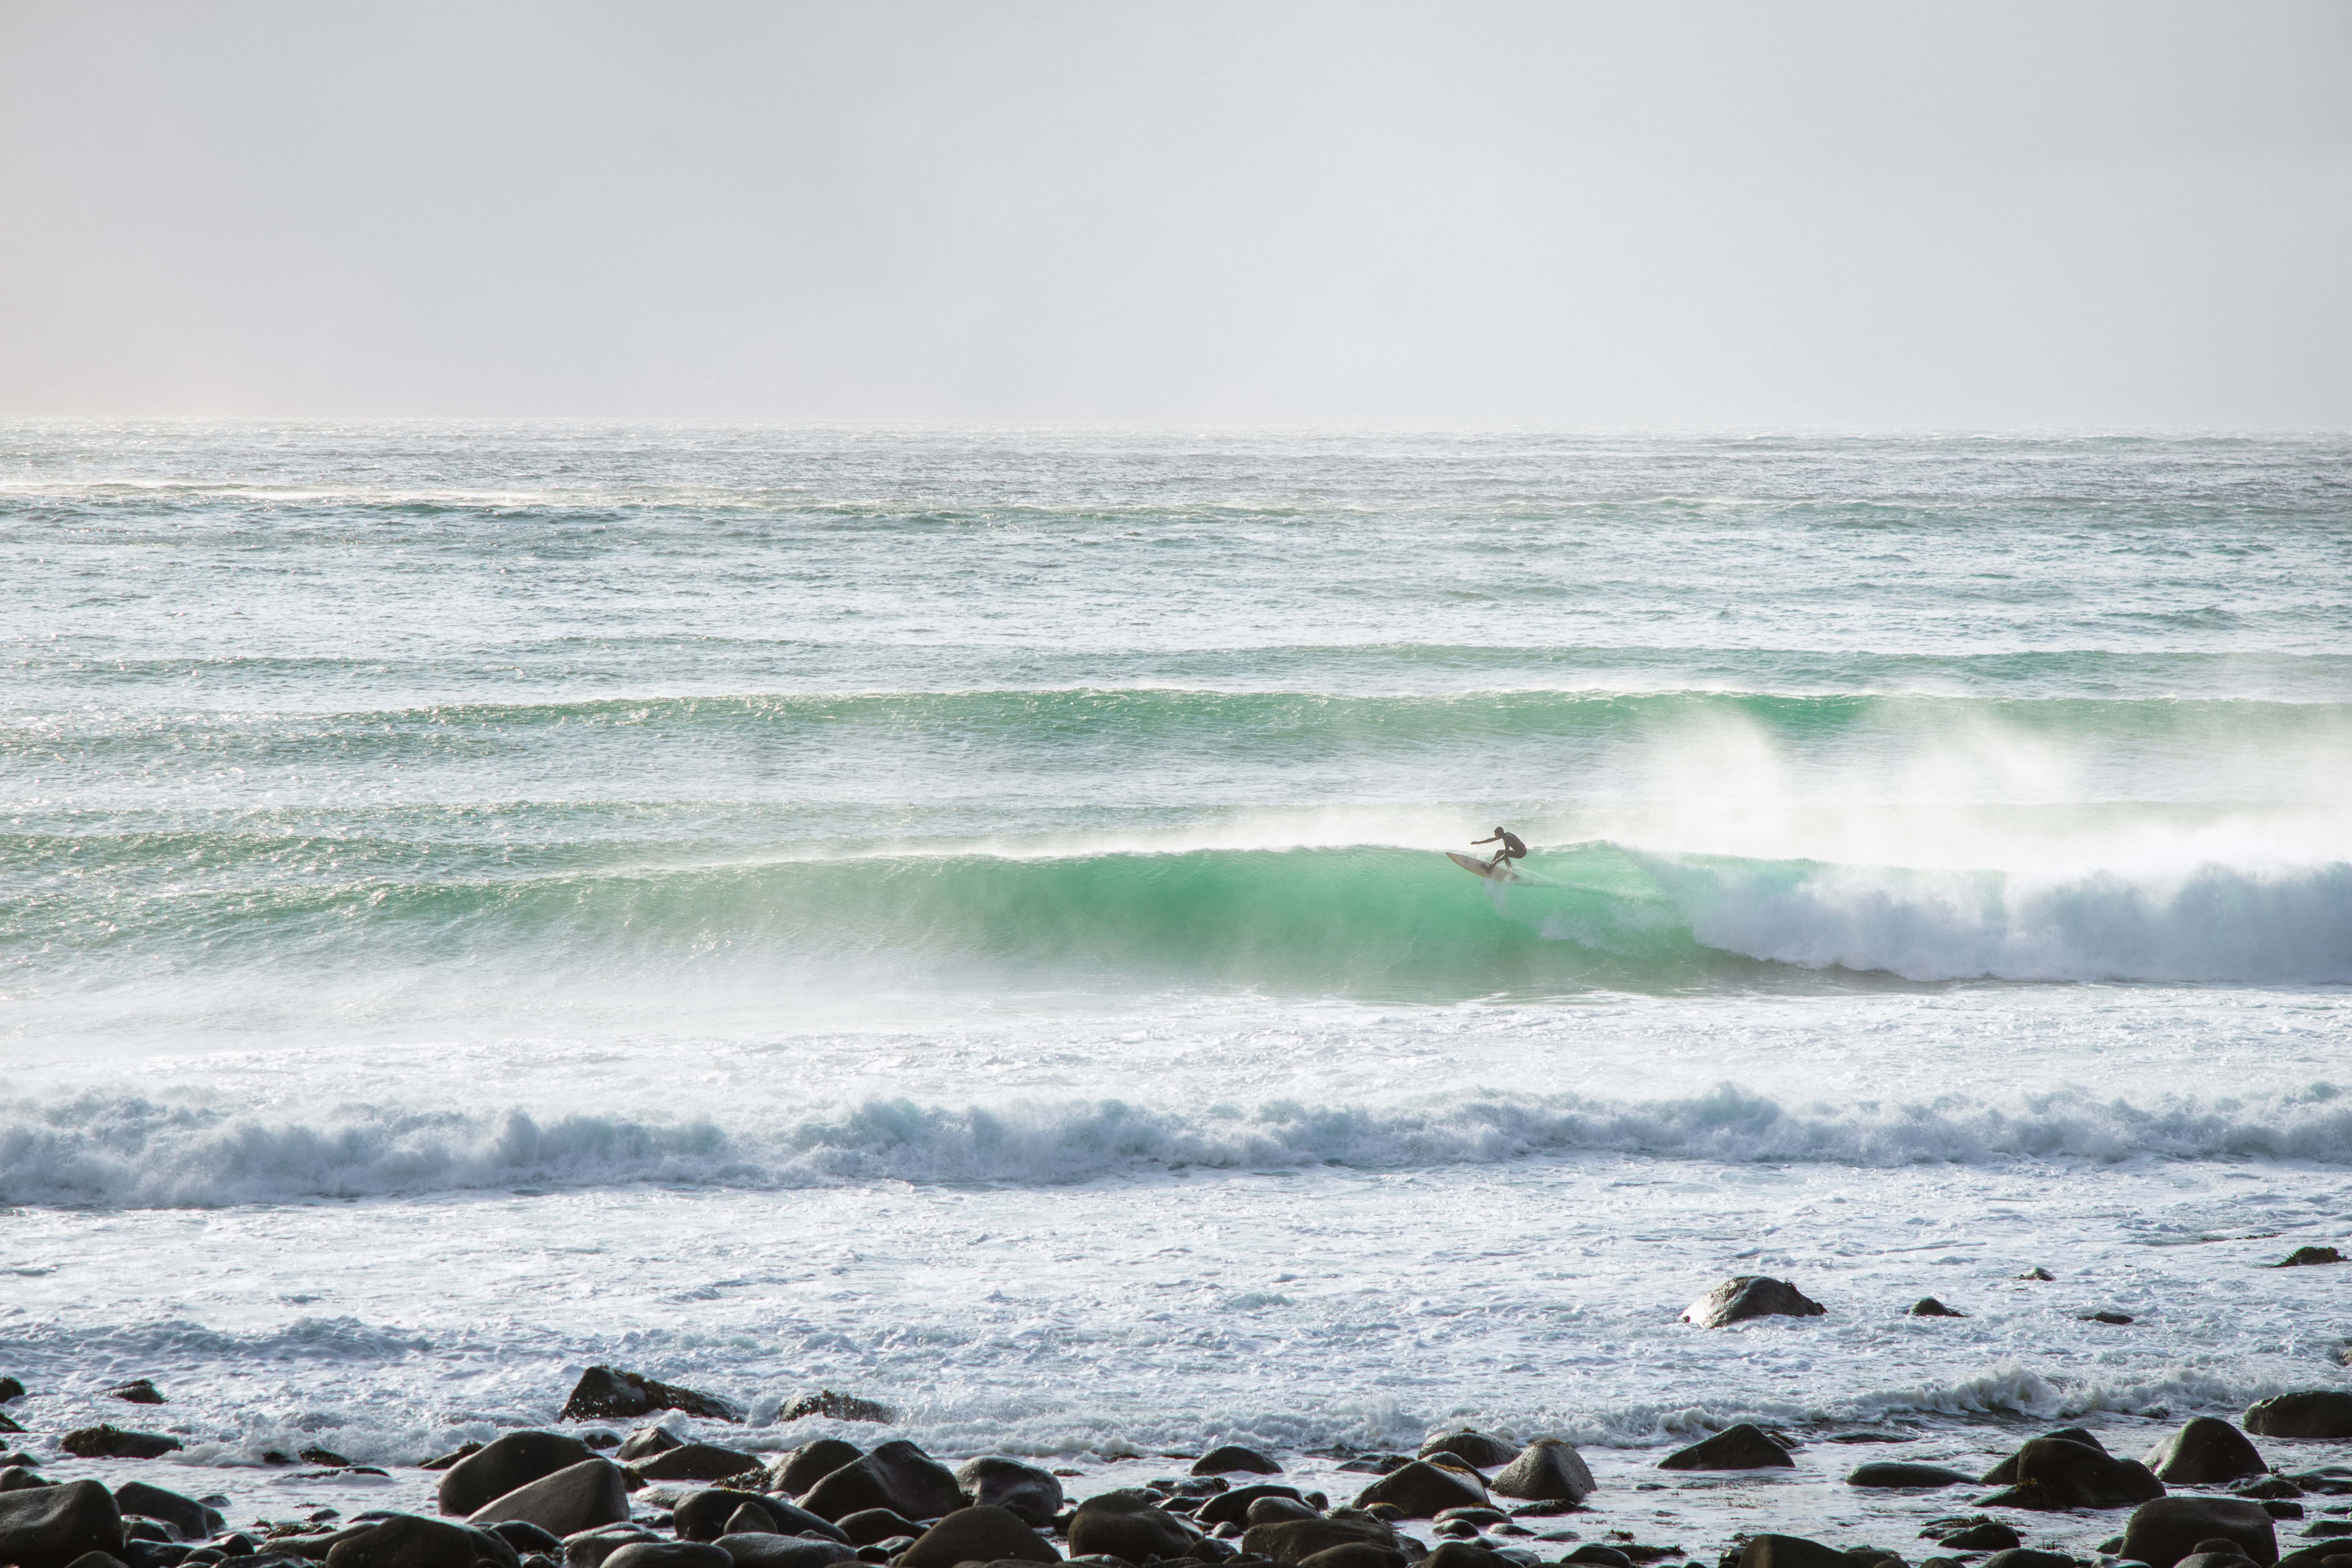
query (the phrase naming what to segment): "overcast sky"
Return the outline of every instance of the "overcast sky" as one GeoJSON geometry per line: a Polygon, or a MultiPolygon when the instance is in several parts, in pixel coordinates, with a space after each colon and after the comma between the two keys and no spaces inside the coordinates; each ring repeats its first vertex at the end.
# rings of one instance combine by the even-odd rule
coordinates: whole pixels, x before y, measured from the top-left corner
{"type": "Polygon", "coordinates": [[[2208,4],[681,4],[0,3],[0,414],[347,415],[1326,424],[2352,426],[2352,0],[2208,4]]]}

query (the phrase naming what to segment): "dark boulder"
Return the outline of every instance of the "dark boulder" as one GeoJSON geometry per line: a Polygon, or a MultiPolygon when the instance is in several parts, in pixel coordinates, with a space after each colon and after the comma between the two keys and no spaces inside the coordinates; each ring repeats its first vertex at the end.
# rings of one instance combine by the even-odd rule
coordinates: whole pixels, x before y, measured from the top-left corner
{"type": "Polygon", "coordinates": [[[849,1539],[840,1526],[780,1496],[762,1496],[760,1500],[761,1509],[775,1522],[778,1533],[803,1536],[818,1536],[848,1543],[849,1539]]]}
{"type": "Polygon", "coordinates": [[[0,1434],[21,1434],[25,1429],[22,1426],[4,1414],[0,1414],[0,1434]]]}
{"type": "Polygon", "coordinates": [[[2008,1490],[1981,1500],[1982,1506],[2003,1506],[2042,1511],[2061,1511],[2077,1508],[2104,1509],[2129,1506],[2162,1497],[2166,1489],[2144,1465],[2133,1460],[2117,1458],[2092,1446],[2059,1438],[2036,1438],[2022,1446],[2014,1458],[2014,1482],[2008,1490]]]}
{"type": "Polygon", "coordinates": [[[161,1405],[168,1402],[149,1378],[140,1378],[103,1391],[102,1396],[142,1405],[161,1405]]]}
{"type": "Polygon", "coordinates": [[[172,1436],[116,1428],[110,1425],[103,1424],[69,1432],[59,1442],[66,1453],[83,1458],[101,1458],[142,1459],[157,1458],[184,1447],[180,1439],[172,1436]]]}
{"type": "Polygon", "coordinates": [[[1060,1562],[1061,1554],[1013,1512],[1000,1507],[982,1505],[960,1509],[947,1514],[921,1536],[896,1560],[899,1568],[951,1568],[969,1560],[993,1562],[1007,1560],[1049,1563],[1060,1562]]]}
{"type": "Polygon", "coordinates": [[[0,1376],[0,1405],[4,1405],[24,1396],[26,1393],[25,1385],[14,1376],[0,1376]]]}
{"type": "Polygon", "coordinates": [[[1515,1562],[1492,1550],[1464,1541],[1449,1541],[1440,1543],[1422,1563],[1422,1568],[1519,1568],[1515,1562]]]}
{"type": "Polygon", "coordinates": [[[2295,1249],[2273,1267],[2281,1268],[2336,1264],[2346,1261],[2343,1254],[2336,1247],[2325,1246],[2305,1246],[2295,1249]]]}
{"type": "Polygon", "coordinates": [[[1490,1481],[1491,1490],[1500,1496],[1531,1501],[1579,1503],[1596,1489],[1591,1473],[1577,1449],[1566,1440],[1543,1437],[1527,1446],[1490,1481]]]}
{"type": "Polygon", "coordinates": [[[628,1463],[642,1460],[682,1447],[684,1441],[659,1425],[648,1425],[632,1433],[618,1445],[612,1455],[618,1462],[628,1463]]]}
{"type": "Polygon", "coordinates": [[[484,1558],[513,1567],[520,1560],[509,1545],[487,1531],[440,1520],[399,1513],[376,1522],[371,1528],[341,1532],[325,1558],[326,1568],[473,1568],[477,1561],[484,1558]]]}
{"type": "Polygon", "coordinates": [[[554,1534],[527,1521],[517,1520],[497,1521],[485,1527],[488,1531],[506,1542],[520,1555],[539,1554],[551,1557],[560,1555],[563,1542],[554,1534]]]}
{"type": "Polygon", "coordinates": [[[837,1522],[837,1530],[848,1544],[862,1547],[901,1536],[911,1538],[921,1534],[923,1526],[888,1509],[873,1509],[847,1515],[837,1522]]]}
{"type": "Polygon", "coordinates": [[[1277,1498],[1304,1502],[1303,1493],[1295,1487],[1280,1483],[1258,1483],[1232,1489],[1203,1500],[1193,1517],[1205,1526],[1246,1521],[1250,1507],[1260,1499],[1277,1498]]]}
{"type": "Polygon", "coordinates": [[[2201,1415],[2189,1420],[2168,1440],[2151,1449],[2144,1461],[2161,1481],[2173,1485],[2206,1485],[2267,1474],[2268,1466],[2248,1437],[2226,1421],[2201,1415]]]}
{"type": "Polygon", "coordinates": [[[1133,1489],[1107,1492],[1079,1503],[1066,1533],[1072,1555],[1113,1556],[1139,1565],[1156,1559],[1192,1556],[1200,1537],[1180,1519],[1156,1506],[1152,1494],[1133,1489]]]}
{"type": "Polygon", "coordinates": [[[1738,1276],[1723,1281],[1684,1310],[1681,1320],[1702,1328],[1717,1328],[1745,1320],[1767,1316],[1811,1317],[1823,1315],[1827,1309],[1806,1297],[1790,1282],[1759,1276],[1738,1276]]]}
{"type": "Polygon", "coordinates": [[[1237,1445],[1223,1445],[1213,1449],[1193,1463],[1190,1473],[1195,1476],[1207,1476],[1231,1473],[1274,1474],[1282,1473],[1283,1466],[1271,1457],[1254,1449],[1237,1445]]]}
{"type": "Polygon", "coordinates": [[[1003,1508],[1031,1528],[1047,1528],[1064,1508],[1064,1492],[1059,1480],[1048,1470],[1000,1456],[971,1458],[953,1473],[966,1500],[972,1505],[1003,1508]]]}
{"type": "Polygon", "coordinates": [[[643,1375],[600,1364],[585,1370],[558,1417],[564,1420],[635,1418],[660,1409],[674,1409],[694,1416],[740,1423],[744,1418],[741,1410],[730,1400],[648,1379],[643,1375]]]}
{"type": "Polygon", "coordinates": [[[2272,1519],[2259,1503],[2242,1499],[2182,1496],[2163,1498],[2143,1504],[2133,1512],[2126,1527],[2119,1555],[2148,1564],[2150,1568],[2172,1568],[2208,1540],[2218,1538],[2235,1542],[2256,1564],[2272,1564],[2279,1558],[2272,1519]]]}
{"type": "Polygon", "coordinates": [[[1998,1552],[1988,1557],[1979,1568],[2082,1568],[2075,1559],[2065,1553],[2020,1547],[2015,1547],[1998,1552]]]}
{"type": "Polygon", "coordinates": [[[1873,1462],[1857,1467],[1847,1478],[1848,1485],[1868,1489],[1925,1489],[1975,1484],[1974,1476],[1933,1464],[1905,1462],[1873,1462]]]}
{"type": "Polygon", "coordinates": [[[1966,1314],[1948,1306],[1932,1297],[1919,1299],[1909,1308],[1907,1315],[1923,1317],[1964,1318],[1966,1314]]]}
{"type": "Polygon", "coordinates": [[[1741,1470],[1795,1467],[1788,1450],[1759,1427],[1743,1422],[1670,1455],[1657,1464],[1659,1468],[1673,1470],[1741,1470]]]}
{"type": "Polygon", "coordinates": [[[757,1471],[765,1474],[760,1456],[698,1441],[667,1449],[630,1466],[635,1474],[645,1481],[688,1482],[719,1482],[757,1471]]]}
{"type": "Polygon", "coordinates": [[[827,1474],[800,1499],[801,1505],[830,1521],[872,1508],[887,1508],[913,1519],[938,1519],[965,1505],[954,1475],[909,1441],[894,1440],[827,1474]]]}
{"type": "Polygon", "coordinates": [[[1317,1553],[1349,1543],[1366,1542],[1392,1551],[1400,1547],[1397,1534],[1387,1523],[1372,1516],[1349,1510],[1318,1519],[1251,1526],[1241,1538],[1241,1551],[1247,1556],[1265,1559],[1280,1563],[1297,1564],[1317,1553]]]}
{"type": "Polygon", "coordinates": [[[0,1561],[27,1568],[62,1568],[88,1552],[121,1552],[127,1540],[121,1514],[113,1496],[99,1481],[85,1479],[51,1486],[0,1491],[0,1561]]]}
{"type": "Polygon", "coordinates": [[[604,1568],[733,1568],[733,1561],[725,1551],[713,1543],[676,1541],[656,1541],[634,1543],[619,1548],[604,1560],[604,1568]]]}
{"type": "Polygon", "coordinates": [[[1432,1518],[1448,1509],[1486,1506],[1489,1500],[1483,1484],[1473,1475],[1423,1460],[1416,1460],[1378,1479],[1358,1495],[1354,1506],[1361,1510],[1381,1502],[1396,1508],[1404,1518],[1432,1518]]]}
{"type": "Polygon", "coordinates": [[[1418,1450],[1418,1457],[1426,1460],[1450,1456],[1481,1470],[1508,1464],[1519,1452],[1518,1446],[1475,1430],[1459,1429],[1430,1436],[1418,1450]]]}
{"type": "Polygon", "coordinates": [[[602,1568],[605,1558],[624,1546],[639,1542],[656,1542],[663,1539],[648,1529],[632,1524],[620,1524],[579,1532],[565,1538],[562,1543],[562,1560],[567,1568],[602,1568]]]}
{"type": "Polygon", "coordinates": [[[822,1390],[797,1396],[779,1412],[778,1422],[787,1422],[814,1416],[860,1423],[890,1424],[896,1420],[896,1411],[891,1407],[877,1401],[829,1390],[822,1390]]]}
{"type": "Polygon", "coordinates": [[[1301,1560],[1299,1568],[1407,1568],[1408,1559],[1402,1552],[1381,1547],[1370,1542],[1350,1542],[1329,1548],[1301,1560]]]}
{"type": "Polygon", "coordinates": [[[1843,1552],[1805,1538],[1773,1533],[1763,1533],[1749,1537],[1738,1559],[1738,1568],[1858,1568],[1843,1552]]]}
{"type": "MultiPolygon", "coordinates": [[[[1989,1485],[2011,1485],[2017,1479],[2017,1464],[2023,1450],[2021,1447],[1998,1462],[1979,1478],[1979,1483],[1989,1485]]],[[[2106,1452],[2099,1439],[2084,1427],[2057,1429],[2042,1435],[2044,1438],[2073,1442],[2093,1448],[2103,1454],[2106,1452]]]]}
{"type": "Polygon", "coordinates": [[[2282,1394],[2256,1402],[2246,1410],[2242,1425],[2248,1433],[2272,1437],[2335,1439],[2352,1436],[2352,1391],[2310,1391],[2282,1394]]]}
{"type": "Polygon", "coordinates": [[[437,1507],[444,1515],[468,1515],[493,1500],[529,1484],[597,1457],[581,1441],[566,1435],[535,1430],[507,1433],[445,1470],[437,1489],[437,1507]]]}
{"type": "Polygon", "coordinates": [[[741,1532],[721,1536],[715,1544],[727,1552],[737,1568],[825,1568],[833,1563],[857,1560],[856,1549],[827,1537],[793,1535],[767,1532],[741,1532]]]}
{"type": "Polygon", "coordinates": [[[2136,1321],[2132,1315],[2111,1310],[2100,1310],[2080,1315],[2080,1321],[2115,1326],[2129,1325],[2136,1321]]]}
{"type": "Polygon", "coordinates": [[[2021,1546],[2021,1537],[2013,1527],[2000,1521],[1984,1521],[1944,1534],[1937,1538],[1937,1544],[1952,1551],[1972,1552],[2003,1551],[2021,1546]]]}
{"type": "Polygon", "coordinates": [[[215,1509],[168,1489],[134,1480],[117,1487],[112,1493],[121,1513],[161,1521],[184,1541],[205,1541],[224,1531],[225,1518],[215,1509]]]}
{"type": "MultiPolygon", "coordinates": [[[[130,1568],[122,1559],[104,1552],[91,1551],[74,1559],[66,1568],[130,1568]]],[[[126,1546],[126,1556],[131,1555],[126,1546]]]]}
{"type": "Polygon", "coordinates": [[[730,1531],[730,1521],[748,1504],[772,1523],[778,1522],[766,1506],[770,1500],[758,1493],[726,1488],[706,1488],[694,1490],[677,1499],[673,1507],[672,1527],[678,1539],[698,1542],[714,1542],[730,1531]]]}
{"type": "Polygon", "coordinates": [[[2053,1281],[2056,1277],[2044,1267],[2035,1266],[2015,1277],[2021,1280],[2046,1282],[2053,1281]]]}
{"type": "Polygon", "coordinates": [[[30,1469],[31,1455],[20,1455],[13,1457],[24,1460],[25,1464],[10,1464],[5,1469],[0,1469],[0,1491],[45,1488],[54,1484],[30,1469]]]}
{"type": "Polygon", "coordinates": [[[419,1461],[416,1468],[428,1471],[442,1472],[448,1470],[466,1458],[480,1451],[485,1445],[469,1441],[452,1451],[419,1461]]]}
{"type": "Polygon", "coordinates": [[[856,1446],[836,1438],[819,1438],[796,1447],[771,1464],[768,1476],[769,1489],[797,1496],[806,1492],[827,1475],[863,1458],[864,1451],[856,1446]]]}
{"type": "MultiPolygon", "coordinates": [[[[1250,1526],[1319,1517],[1318,1511],[1302,1500],[1282,1496],[1262,1496],[1251,1501],[1241,1523],[1242,1529],[1250,1526]]],[[[1234,1528],[1223,1525],[1221,1530],[1234,1528]]]]}
{"type": "Polygon", "coordinates": [[[485,1525],[514,1521],[536,1526],[559,1540],[581,1531],[628,1521],[630,1510],[626,1477],[619,1467],[603,1457],[592,1457],[495,1498],[467,1516],[469,1524],[485,1525]]]}

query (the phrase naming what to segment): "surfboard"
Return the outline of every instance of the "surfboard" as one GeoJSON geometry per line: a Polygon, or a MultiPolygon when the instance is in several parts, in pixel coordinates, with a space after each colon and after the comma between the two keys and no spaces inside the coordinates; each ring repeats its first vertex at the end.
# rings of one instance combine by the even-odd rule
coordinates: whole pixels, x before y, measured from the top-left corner
{"type": "Polygon", "coordinates": [[[1490,868],[1485,860],[1461,852],[1447,851],[1446,855],[1449,859],[1463,868],[1489,880],[1507,882],[1519,880],[1517,875],[1507,861],[1490,868]]]}

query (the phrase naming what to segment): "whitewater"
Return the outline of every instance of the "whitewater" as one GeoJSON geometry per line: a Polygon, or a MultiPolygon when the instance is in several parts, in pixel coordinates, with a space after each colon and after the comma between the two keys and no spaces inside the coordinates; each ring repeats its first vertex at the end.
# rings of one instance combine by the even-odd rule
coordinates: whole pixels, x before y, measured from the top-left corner
{"type": "MultiPolygon", "coordinates": [[[[1736,1420],[1901,1429],[1912,1458],[1988,1463],[2032,1424],[2088,1420],[2121,1452],[2184,1415],[2348,1379],[2338,1282],[2276,1260],[2352,1230],[2352,444],[2337,437],[1561,436],[43,423],[0,426],[0,1347],[41,1422],[120,1417],[100,1389],[152,1375],[186,1450],[147,1468],[179,1489],[373,1507],[408,1480],[289,1480],[259,1457],[309,1444],[392,1466],[552,1415],[583,1365],[607,1361],[742,1400],[753,1447],[782,1448],[835,1424],[774,1419],[793,1394],[824,1385],[884,1399],[934,1452],[1047,1454],[1108,1482],[1213,1441],[1408,1449],[1440,1422],[1588,1444],[1606,1487],[1633,1488],[1667,1444],[1736,1420]],[[1730,1273],[1792,1278],[1829,1316],[1702,1334],[1675,1314],[1730,1273]],[[1534,846],[1520,884],[1484,883],[1442,858],[1506,824],[1534,846]],[[1931,1293],[1968,1318],[1905,1317],[1931,1293]]],[[[1705,1488],[1649,1498],[1634,1529],[1722,1533],[1705,1488]]]]}

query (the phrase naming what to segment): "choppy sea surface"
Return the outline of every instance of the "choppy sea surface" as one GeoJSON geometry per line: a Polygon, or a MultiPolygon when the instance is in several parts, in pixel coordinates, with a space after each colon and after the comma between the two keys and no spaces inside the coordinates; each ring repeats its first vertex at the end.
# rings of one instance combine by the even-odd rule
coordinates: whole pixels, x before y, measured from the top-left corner
{"type": "Polygon", "coordinates": [[[2264,1267],[2297,1246],[2352,1239],[2352,438],[1265,435],[433,426],[0,426],[0,1367],[36,1390],[10,1412],[36,1430],[113,1414],[100,1388],[152,1375],[192,1464],[263,1479],[259,1455],[299,1442],[386,1464],[552,1415],[583,1365],[610,1361],[751,1404],[752,1444],[784,1447],[825,1424],[772,1422],[782,1400],[822,1385],[883,1398],[939,1453],[1004,1449],[1097,1466],[1234,1439],[1304,1448],[1408,1447],[1440,1422],[1574,1437],[1633,1476],[1666,1445],[1732,1420],[1897,1426],[1956,1458],[2063,1416],[2131,1429],[2297,1387],[2345,1386],[2346,1279],[2264,1267]],[[1729,1273],[1792,1278],[1829,1315],[1703,1333],[1675,1314],[1729,1273]],[[1520,884],[1486,884],[1442,858],[1503,823],[1534,846],[1520,884]],[[1930,1293],[1967,1318],[1904,1316],[1930,1293]]]}

